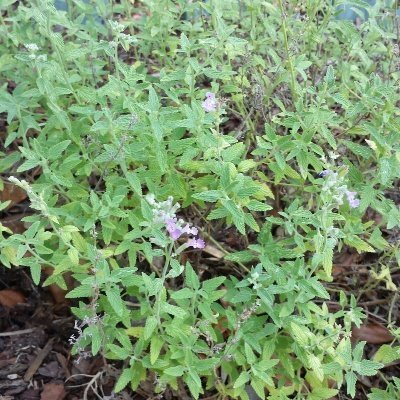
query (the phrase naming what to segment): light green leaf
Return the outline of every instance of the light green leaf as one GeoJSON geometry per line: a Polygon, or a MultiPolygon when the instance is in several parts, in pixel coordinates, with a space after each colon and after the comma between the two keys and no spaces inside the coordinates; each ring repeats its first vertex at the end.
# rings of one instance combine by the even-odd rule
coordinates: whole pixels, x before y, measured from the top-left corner
{"type": "Polygon", "coordinates": [[[164,370],[164,373],[168,375],[175,376],[175,377],[182,376],[185,371],[185,369],[183,366],[179,365],[178,366],[170,367],[164,370]]]}
{"type": "Polygon", "coordinates": [[[153,365],[157,360],[159,356],[161,350],[164,343],[163,339],[159,336],[157,335],[153,335],[151,339],[150,348],[150,363],[153,365]]]}
{"type": "Polygon", "coordinates": [[[236,380],[233,386],[234,389],[236,389],[243,386],[250,380],[250,376],[249,372],[245,371],[243,371],[236,380]]]}
{"type": "Polygon", "coordinates": [[[347,394],[348,394],[352,397],[356,396],[355,395],[356,389],[356,384],[357,378],[354,372],[353,372],[350,371],[345,374],[345,378],[347,385],[347,394]]]}
{"type": "Polygon", "coordinates": [[[151,316],[147,318],[145,325],[143,336],[145,340],[148,340],[154,331],[158,324],[158,321],[156,317],[155,316],[151,316]]]}
{"type": "Polygon", "coordinates": [[[204,201],[209,202],[215,202],[219,200],[224,197],[223,194],[223,192],[219,190],[208,190],[210,191],[205,191],[201,193],[195,194],[192,195],[193,198],[204,201]]]}
{"type": "Polygon", "coordinates": [[[122,373],[119,377],[117,382],[114,388],[114,392],[117,393],[124,389],[128,384],[130,381],[132,377],[132,368],[127,368],[129,369],[124,369],[122,373]]]}
{"type": "Polygon", "coordinates": [[[117,314],[117,315],[122,316],[124,311],[124,304],[121,297],[120,290],[117,286],[113,286],[105,290],[107,297],[107,299],[110,304],[114,310],[117,314]]]}

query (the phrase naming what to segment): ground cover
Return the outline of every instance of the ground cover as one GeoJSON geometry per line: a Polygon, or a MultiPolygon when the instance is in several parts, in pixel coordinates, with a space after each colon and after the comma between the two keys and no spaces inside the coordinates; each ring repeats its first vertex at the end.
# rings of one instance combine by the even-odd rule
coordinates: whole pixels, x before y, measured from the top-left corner
{"type": "Polygon", "coordinates": [[[0,38],[0,177],[0,306],[0,394],[7,399],[194,399],[400,399],[398,306],[400,217],[399,26],[396,1],[355,2],[231,0],[68,1],[62,9],[60,2],[3,0],[0,4],[1,17],[0,38]],[[340,19],[340,4],[347,4],[359,15],[354,21],[340,19]]]}

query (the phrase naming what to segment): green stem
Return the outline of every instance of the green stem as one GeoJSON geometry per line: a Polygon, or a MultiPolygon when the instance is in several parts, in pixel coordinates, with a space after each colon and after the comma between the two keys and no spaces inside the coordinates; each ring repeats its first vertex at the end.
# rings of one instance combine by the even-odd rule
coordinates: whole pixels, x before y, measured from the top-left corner
{"type": "Polygon", "coordinates": [[[295,101],[297,100],[297,96],[295,82],[295,76],[294,69],[290,53],[288,42],[287,28],[286,21],[286,15],[283,4],[282,0],[278,0],[278,1],[282,16],[282,31],[284,38],[284,45],[288,64],[291,77],[291,89],[293,100],[295,101]]]}
{"type": "Polygon", "coordinates": [[[118,43],[119,45],[118,41],[115,46],[114,53],[114,62],[116,75],[118,80],[120,80],[119,70],[118,61],[118,43]]]}
{"type": "Polygon", "coordinates": [[[173,249],[174,243],[175,242],[172,242],[169,247],[167,253],[166,251],[166,256],[164,265],[161,278],[162,284],[162,289],[157,293],[156,298],[155,304],[156,306],[156,318],[158,322],[158,325],[162,331],[160,314],[161,308],[161,297],[163,293],[167,273],[171,259],[171,254],[173,249]]]}

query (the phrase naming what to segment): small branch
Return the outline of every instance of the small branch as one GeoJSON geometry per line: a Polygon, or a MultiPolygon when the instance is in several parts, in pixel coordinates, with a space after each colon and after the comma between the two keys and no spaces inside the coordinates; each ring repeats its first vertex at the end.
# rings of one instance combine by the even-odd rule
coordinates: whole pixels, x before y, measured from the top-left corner
{"type": "Polygon", "coordinates": [[[20,330],[16,331],[6,332],[0,333],[0,337],[4,337],[13,336],[21,335],[34,332],[37,329],[35,328],[32,328],[28,329],[20,330]]]}

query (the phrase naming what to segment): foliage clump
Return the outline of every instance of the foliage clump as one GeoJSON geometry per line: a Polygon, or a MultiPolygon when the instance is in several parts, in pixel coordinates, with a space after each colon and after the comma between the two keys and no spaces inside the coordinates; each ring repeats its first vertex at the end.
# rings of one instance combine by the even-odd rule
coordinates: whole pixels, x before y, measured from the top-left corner
{"type": "MultiPolygon", "coordinates": [[[[212,0],[208,1],[143,0],[136,6],[127,1],[70,1],[68,11],[57,10],[52,1],[22,2],[6,0],[0,7],[2,13],[0,71],[3,83],[0,92],[0,111],[6,115],[7,130],[0,173],[12,169],[11,182],[27,191],[34,212],[23,219],[30,227],[21,235],[1,226],[0,262],[7,267],[26,266],[36,284],[40,284],[42,267],[53,270],[43,285],[57,284],[66,290],[65,274],[72,274],[76,283],[66,296],[78,300],[72,311],[80,321],[71,342],[75,353],[82,357],[101,353],[106,359],[122,361],[123,370],[115,389],[118,393],[128,385],[135,391],[144,380],[154,381],[154,394],[171,391],[182,398],[184,392],[197,399],[207,391],[216,391],[220,398],[248,399],[249,386],[263,399],[330,399],[345,382],[348,395],[355,396],[358,375],[374,376],[386,361],[363,358],[364,341],[353,347],[350,338],[353,325],[360,326],[365,316],[352,295],[330,289],[335,251],[349,249],[400,259],[398,247],[385,239],[385,231],[400,228],[400,207],[387,193],[399,183],[400,159],[397,20],[394,2],[379,2],[369,9],[369,19],[355,23],[336,19],[338,8],[327,1],[212,0]],[[335,300],[339,308],[331,310],[328,302],[335,300]]],[[[370,398],[399,391],[398,379],[385,392],[374,389],[370,398]]]]}

